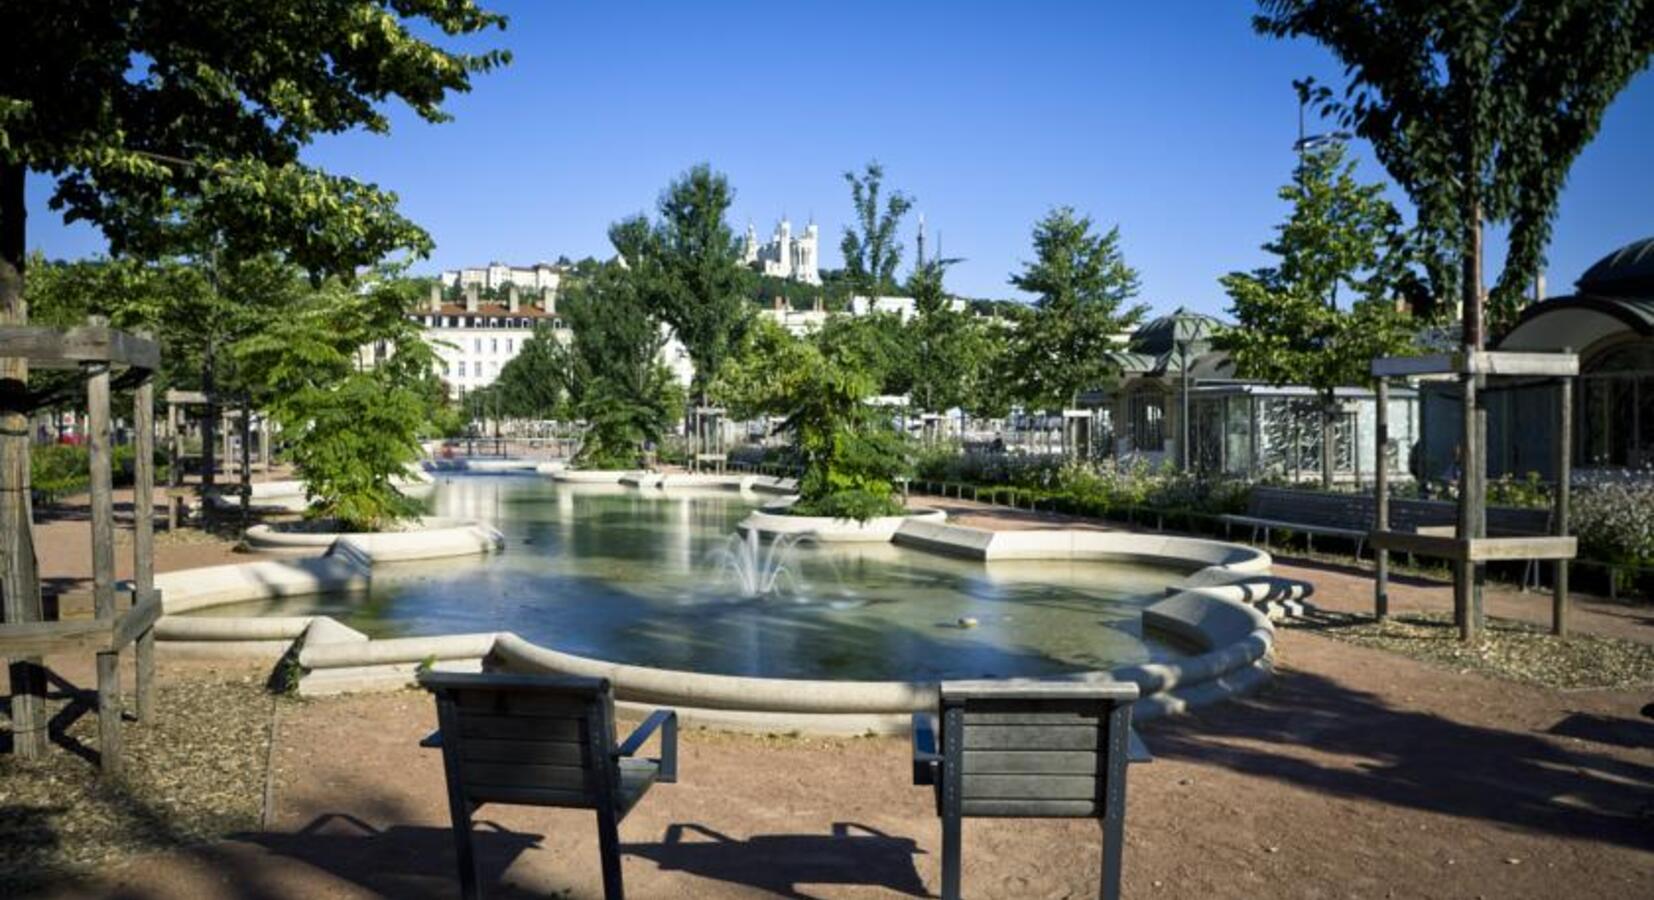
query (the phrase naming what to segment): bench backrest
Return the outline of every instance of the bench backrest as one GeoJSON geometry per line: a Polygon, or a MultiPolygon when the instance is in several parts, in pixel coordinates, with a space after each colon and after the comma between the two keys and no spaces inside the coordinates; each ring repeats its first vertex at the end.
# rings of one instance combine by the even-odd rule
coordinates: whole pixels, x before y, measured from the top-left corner
{"type": "Polygon", "coordinates": [[[1098,817],[1122,815],[1125,769],[1128,753],[1131,705],[1138,693],[1136,684],[1059,684],[1020,686],[1014,682],[952,682],[941,686],[942,801],[946,815],[951,790],[957,790],[958,814],[965,816],[1061,817],[1098,817]]]}
{"type": "MultiPolygon", "coordinates": [[[[1441,527],[1455,525],[1459,516],[1457,502],[1444,500],[1392,499],[1390,503],[1389,523],[1392,530],[1409,531],[1422,527],[1441,527]]],[[[1552,513],[1551,509],[1499,506],[1487,506],[1486,511],[1486,525],[1490,535],[1546,535],[1551,531],[1552,513]]]]}
{"type": "Polygon", "coordinates": [[[1373,514],[1373,500],[1369,495],[1275,488],[1254,488],[1248,500],[1248,515],[1255,518],[1309,525],[1353,529],[1363,529],[1371,526],[1373,514]]]}
{"type": "Polygon", "coordinates": [[[608,680],[562,676],[440,673],[422,673],[420,683],[435,695],[450,791],[458,791],[467,802],[495,802],[558,807],[597,808],[618,784],[618,768],[611,751],[614,745],[613,696],[608,680]]]}

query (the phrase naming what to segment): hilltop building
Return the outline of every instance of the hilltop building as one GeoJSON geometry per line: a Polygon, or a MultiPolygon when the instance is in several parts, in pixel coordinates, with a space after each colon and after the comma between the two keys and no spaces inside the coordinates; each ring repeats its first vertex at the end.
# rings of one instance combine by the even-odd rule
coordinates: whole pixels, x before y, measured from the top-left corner
{"type": "Polygon", "coordinates": [[[802,237],[793,238],[790,221],[783,217],[768,243],[759,244],[755,227],[749,224],[743,246],[743,261],[761,274],[799,281],[807,284],[818,285],[822,284],[819,269],[819,227],[813,222],[808,224],[802,237]]]}
{"type": "Polygon", "coordinates": [[[484,291],[501,291],[508,285],[514,285],[523,291],[538,293],[548,290],[556,292],[567,267],[542,262],[527,266],[513,266],[498,262],[491,262],[485,267],[472,267],[445,271],[439,276],[443,287],[464,289],[471,285],[476,285],[484,291]]]}

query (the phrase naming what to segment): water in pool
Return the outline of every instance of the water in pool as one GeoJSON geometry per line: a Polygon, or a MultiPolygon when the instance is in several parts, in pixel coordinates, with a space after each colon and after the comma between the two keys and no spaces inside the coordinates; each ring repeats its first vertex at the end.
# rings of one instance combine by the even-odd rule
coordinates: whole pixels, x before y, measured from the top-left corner
{"type": "Polygon", "coordinates": [[[749,598],[719,557],[742,518],[765,498],[733,492],[640,490],[618,486],[562,485],[531,476],[439,476],[428,502],[433,514],[486,520],[506,536],[506,551],[492,556],[377,566],[368,592],[239,604],[204,611],[202,615],[328,614],[374,637],[507,631],[552,649],[618,662],[719,674],[858,680],[911,680],[1049,675],[1168,658],[1178,651],[1141,633],[1140,610],[1181,575],[1174,570],[1136,565],[1048,561],[982,563],[887,545],[799,544],[779,556],[789,571],[773,594],[749,598]]]}

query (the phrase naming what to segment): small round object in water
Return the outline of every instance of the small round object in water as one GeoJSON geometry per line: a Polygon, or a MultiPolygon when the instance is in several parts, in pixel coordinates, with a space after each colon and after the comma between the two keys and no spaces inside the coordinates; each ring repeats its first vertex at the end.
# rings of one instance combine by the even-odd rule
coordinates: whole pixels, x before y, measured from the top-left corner
{"type": "Polygon", "coordinates": [[[963,629],[975,628],[979,623],[978,619],[974,617],[967,616],[958,618],[957,623],[963,629]]]}

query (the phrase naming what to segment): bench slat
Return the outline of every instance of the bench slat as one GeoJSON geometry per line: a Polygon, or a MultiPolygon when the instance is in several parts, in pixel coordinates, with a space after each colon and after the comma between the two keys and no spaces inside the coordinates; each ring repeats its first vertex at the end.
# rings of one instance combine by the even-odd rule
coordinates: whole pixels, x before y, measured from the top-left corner
{"type": "Polygon", "coordinates": [[[1094,799],[1097,792],[1097,781],[1094,776],[1076,775],[968,775],[963,778],[963,795],[967,801],[973,799],[1034,800],[1075,800],[1094,799]]]}
{"type": "Polygon", "coordinates": [[[463,738],[486,738],[578,743],[586,740],[587,735],[584,721],[570,718],[560,718],[488,715],[461,711],[460,719],[463,738]]]}
{"type": "Polygon", "coordinates": [[[1097,750],[1099,729],[1094,726],[1038,725],[978,725],[964,728],[963,750],[1097,750]]]}
{"type": "Polygon", "coordinates": [[[963,755],[963,771],[966,775],[981,774],[1096,774],[1098,763],[1097,753],[1090,751],[1016,751],[968,750],[963,755]]]}
{"type": "Polygon", "coordinates": [[[585,745],[572,742],[553,742],[525,740],[469,739],[463,743],[464,758],[469,762],[515,764],[579,766],[586,764],[587,752],[585,745]]]}
{"type": "Polygon", "coordinates": [[[962,801],[962,814],[971,817],[1059,818],[1074,817],[1096,817],[1099,811],[1094,800],[1015,800],[991,799],[967,799],[962,801]]]}
{"type": "Polygon", "coordinates": [[[516,787],[584,791],[588,789],[588,769],[578,766],[509,764],[472,762],[468,758],[463,766],[464,777],[467,785],[474,788],[497,787],[516,787]]]}

